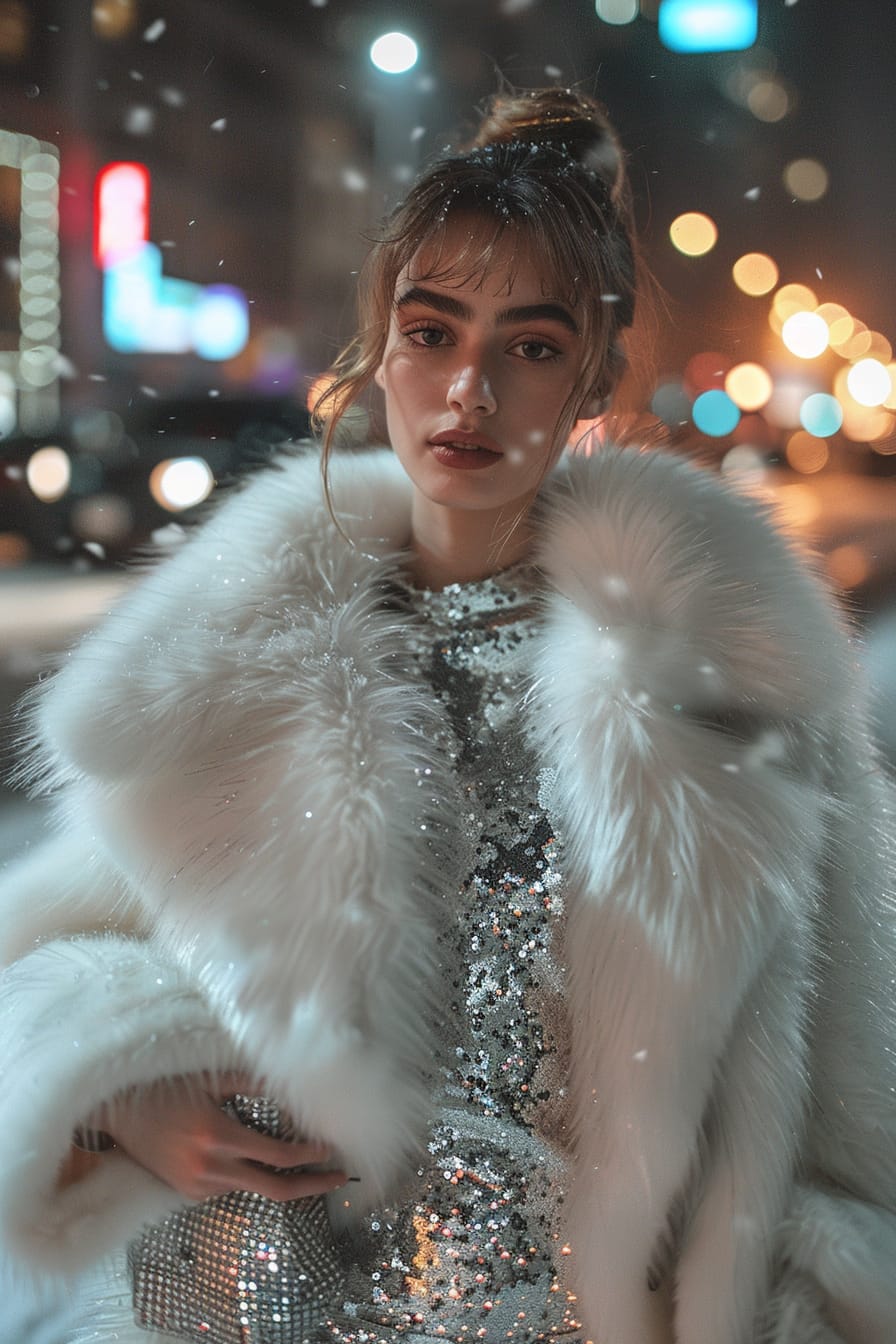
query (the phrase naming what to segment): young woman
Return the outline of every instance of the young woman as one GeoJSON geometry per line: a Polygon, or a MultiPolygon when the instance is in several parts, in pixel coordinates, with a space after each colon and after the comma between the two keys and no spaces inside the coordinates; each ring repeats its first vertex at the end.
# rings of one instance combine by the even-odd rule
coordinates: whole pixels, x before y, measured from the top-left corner
{"type": "Polygon", "coordinates": [[[575,422],[606,409],[620,374],[636,296],[634,248],[622,157],[602,110],[588,98],[553,89],[496,100],[472,149],[433,164],[390,219],[362,277],[360,330],[326,396],[325,452],[297,451],[235,493],[76,650],[35,701],[33,774],[58,796],[58,836],[8,874],[2,899],[4,1092],[0,1100],[0,1227],[9,1252],[41,1273],[85,1274],[82,1340],[259,1342],[589,1339],[598,1344],[890,1344],[896,1338],[892,798],[867,740],[851,646],[825,589],[757,507],[671,455],[628,447],[563,459],[575,422]],[[383,391],[390,449],[330,453],[340,417],[372,381],[383,391]]]}

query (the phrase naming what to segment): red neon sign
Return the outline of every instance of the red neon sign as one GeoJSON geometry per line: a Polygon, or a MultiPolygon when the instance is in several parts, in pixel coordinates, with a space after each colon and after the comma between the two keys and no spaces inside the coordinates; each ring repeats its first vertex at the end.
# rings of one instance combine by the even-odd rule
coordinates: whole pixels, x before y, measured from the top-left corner
{"type": "Polygon", "coordinates": [[[118,162],[107,165],[98,175],[95,188],[94,233],[94,258],[97,266],[104,269],[134,254],[149,240],[149,198],[150,182],[148,170],[144,165],[132,162],[118,162]]]}

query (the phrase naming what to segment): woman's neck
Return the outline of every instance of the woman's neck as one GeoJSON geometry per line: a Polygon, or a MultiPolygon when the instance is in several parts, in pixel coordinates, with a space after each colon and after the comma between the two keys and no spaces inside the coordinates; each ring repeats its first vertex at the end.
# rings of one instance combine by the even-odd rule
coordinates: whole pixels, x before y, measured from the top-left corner
{"type": "Polygon", "coordinates": [[[530,549],[533,534],[526,510],[500,511],[494,515],[476,510],[445,509],[416,494],[412,511],[411,568],[414,581],[420,587],[438,590],[450,584],[480,580],[508,567],[524,557],[530,549]]]}

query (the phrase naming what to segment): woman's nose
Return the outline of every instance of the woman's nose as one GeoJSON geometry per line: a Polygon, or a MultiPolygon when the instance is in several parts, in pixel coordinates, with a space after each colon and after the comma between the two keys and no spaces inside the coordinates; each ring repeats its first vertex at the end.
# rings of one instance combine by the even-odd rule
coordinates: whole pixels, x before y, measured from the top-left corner
{"type": "Polygon", "coordinates": [[[461,367],[455,372],[449,387],[447,400],[450,407],[459,413],[486,415],[492,414],[497,408],[497,402],[486,370],[480,365],[469,364],[461,367]]]}

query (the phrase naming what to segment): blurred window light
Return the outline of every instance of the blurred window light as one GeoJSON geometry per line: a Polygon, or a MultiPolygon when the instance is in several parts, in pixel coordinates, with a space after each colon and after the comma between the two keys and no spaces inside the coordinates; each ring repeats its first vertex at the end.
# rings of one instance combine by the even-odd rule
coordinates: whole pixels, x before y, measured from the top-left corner
{"type": "Polygon", "coordinates": [[[674,219],[669,229],[669,235],[674,247],[687,256],[701,256],[709,252],[714,246],[718,237],[718,230],[713,220],[705,214],[698,212],[686,212],[674,219]]]}
{"type": "Polygon", "coordinates": [[[837,433],[843,424],[843,410],[836,397],[825,393],[815,393],[805,398],[800,408],[800,423],[809,434],[821,438],[827,438],[837,433]]]}
{"type": "Polygon", "coordinates": [[[734,264],[732,274],[736,285],[743,292],[752,296],[766,295],[776,285],[779,275],[778,267],[772,258],[765,254],[753,252],[742,255],[734,264]]]}
{"type": "Polygon", "coordinates": [[[598,17],[608,24],[617,25],[625,25],[635,20],[638,16],[640,8],[640,0],[595,0],[595,8],[598,17]]]}
{"type": "Polygon", "coordinates": [[[732,432],[741,418],[741,412],[726,392],[720,389],[713,389],[703,393],[695,400],[692,410],[692,417],[695,424],[701,432],[712,437],[722,437],[732,432]]]}
{"type": "Polygon", "coordinates": [[[660,41],[670,50],[681,53],[743,50],[755,44],[758,30],[758,0],[661,0],[658,15],[660,41]]]}
{"type": "Polygon", "coordinates": [[[773,389],[773,381],[767,370],[757,363],[744,362],[731,369],[725,379],[724,390],[735,404],[743,411],[751,412],[761,409],[770,399],[773,389]]]}
{"type": "Polygon", "coordinates": [[[801,311],[788,316],[782,325],[781,337],[787,349],[800,358],[807,359],[817,358],[828,347],[830,334],[826,322],[815,312],[801,311]]]}
{"type": "Polygon", "coordinates": [[[48,503],[55,502],[65,494],[69,486],[71,478],[71,462],[67,453],[60,446],[48,445],[37,450],[29,459],[26,469],[26,479],[34,495],[43,502],[48,503]]]}
{"type": "Polygon", "coordinates": [[[830,452],[826,440],[813,435],[802,429],[795,432],[788,440],[785,450],[786,459],[792,469],[802,474],[812,474],[823,469],[829,461],[830,452]]]}
{"type": "Polygon", "coordinates": [[[399,74],[408,71],[416,64],[418,57],[418,47],[415,41],[404,33],[394,31],[384,34],[375,40],[370,49],[370,58],[375,67],[388,74],[399,74]]]}
{"type": "Polygon", "coordinates": [[[816,160],[808,158],[793,160],[784,168],[783,181],[786,189],[796,199],[807,202],[814,202],[825,195],[829,184],[829,177],[826,167],[816,160]]]}
{"type": "Polygon", "coordinates": [[[859,361],[848,370],[846,381],[849,392],[856,402],[865,407],[882,407],[893,391],[893,386],[890,373],[887,367],[876,358],[866,358],[859,361]]]}
{"type": "Polygon", "coordinates": [[[173,512],[185,510],[200,503],[210,495],[215,483],[213,473],[204,458],[188,457],[161,461],[153,470],[149,479],[149,488],[154,499],[163,507],[173,512]]]}

